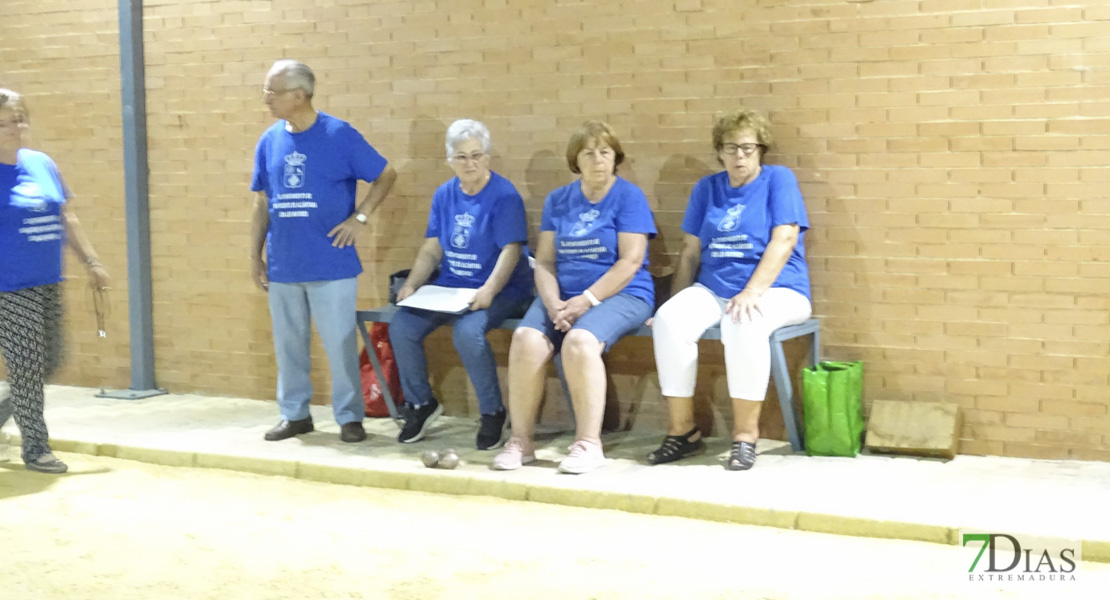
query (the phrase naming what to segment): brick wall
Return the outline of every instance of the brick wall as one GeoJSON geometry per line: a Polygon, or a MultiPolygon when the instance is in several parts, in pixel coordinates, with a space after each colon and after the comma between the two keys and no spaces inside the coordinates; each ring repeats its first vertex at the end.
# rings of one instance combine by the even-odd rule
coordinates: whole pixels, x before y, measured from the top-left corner
{"type": "MultiPolygon", "coordinates": [[[[799,176],[813,225],[807,238],[817,315],[823,319],[826,357],[866,360],[865,399],[956,401],[967,411],[961,452],[980,454],[1110,460],[1110,203],[1104,191],[1110,176],[1110,8],[1097,0],[650,0],[639,1],[519,0],[159,0],[145,2],[157,369],[159,383],[172,391],[272,398],[274,370],[265,297],[250,286],[246,260],[251,152],[268,119],[259,94],[264,72],[276,57],[300,58],[318,70],[318,107],[355,124],[400,170],[399,182],[360,243],[366,271],[360,283],[363,305],[383,303],[385,274],[411,264],[422,233],[432,190],[452,174],[443,162],[442,134],[455,118],[481,118],[493,130],[494,168],[517,184],[535,221],[546,192],[572,179],[560,158],[571,128],[587,118],[605,118],[617,128],[630,159],[622,174],[642,187],[653,204],[661,233],[651,251],[657,268],[667,269],[682,242],[678,225],[693,182],[717,168],[708,140],[714,115],[743,104],[769,113],[779,142],[768,161],[790,166],[799,176]]],[[[95,340],[80,272],[67,286],[73,356],[63,382],[125,388],[128,381],[116,2],[112,0],[5,0],[0,10],[0,83],[25,91],[34,107],[36,144],[56,157],[78,197],[76,207],[117,279],[108,341],[95,340]]],[[[616,426],[658,427],[663,419],[648,341],[619,344],[610,361],[618,399],[611,422],[616,426]]],[[[698,410],[719,434],[731,423],[718,347],[704,343],[698,410]]],[[[476,404],[457,358],[437,349],[432,377],[451,414],[476,414],[476,404]]],[[[323,353],[317,345],[314,364],[319,402],[328,388],[323,353]]],[[[782,433],[772,405],[767,406],[765,432],[782,433]]],[[[544,408],[546,418],[566,418],[557,397],[544,408]]],[[[435,334],[430,347],[450,348],[449,335],[435,334]]],[[[503,364],[509,336],[494,337],[503,364]]]]}

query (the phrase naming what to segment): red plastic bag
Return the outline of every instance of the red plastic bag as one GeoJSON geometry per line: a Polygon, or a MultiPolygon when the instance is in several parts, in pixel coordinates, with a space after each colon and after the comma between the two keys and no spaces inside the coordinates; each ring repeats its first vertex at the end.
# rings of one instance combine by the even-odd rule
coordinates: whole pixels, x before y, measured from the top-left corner
{"type": "MultiPolygon", "coordinates": [[[[403,393],[400,385],[399,374],[395,361],[388,335],[388,325],[384,323],[376,323],[371,326],[370,337],[394,402],[395,406],[400,407],[403,402],[403,393]]],[[[390,416],[380,384],[374,371],[366,349],[362,350],[359,360],[366,416],[380,418],[390,416]]]]}

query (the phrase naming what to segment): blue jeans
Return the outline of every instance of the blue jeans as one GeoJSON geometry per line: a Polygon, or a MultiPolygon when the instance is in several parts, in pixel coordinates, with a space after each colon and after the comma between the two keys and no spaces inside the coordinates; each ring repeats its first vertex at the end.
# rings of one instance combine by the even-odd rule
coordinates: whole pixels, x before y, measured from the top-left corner
{"type": "Polygon", "coordinates": [[[428,378],[426,357],[423,342],[432,331],[444,325],[452,325],[454,346],[462,361],[476,392],[481,414],[493,414],[504,410],[494,354],[486,336],[488,331],[500,325],[505,319],[520,316],[527,307],[531,299],[518,297],[506,298],[504,294],[498,294],[486,309],[461,314],[454,314],[407,308],[401,308],[390,322],[390,338],[406,402],[419,406],[429,403],[433,395],[428,378]]]}
{"type": "Polygon", "coordinates": [[[341,425],[351,422],[361,422],[365,415],[365,407],[361,392],[356,321],[357,278],[299,283],[269,283],[269,302],[272,319],[278,372],[277,400],[283,420],[300,420],[309,417],[309,405],[313,392],[310,376],[310,346],[311,320],[315,322],[327,355],[331,374],[333,411],[336,421],[341,425]]]}

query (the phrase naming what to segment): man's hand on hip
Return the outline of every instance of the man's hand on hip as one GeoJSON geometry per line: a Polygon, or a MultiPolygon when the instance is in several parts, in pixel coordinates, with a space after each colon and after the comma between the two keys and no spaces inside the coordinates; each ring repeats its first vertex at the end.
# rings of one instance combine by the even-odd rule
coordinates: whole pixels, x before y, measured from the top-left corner
{"type": "Polygon", "coordinates": [[[352,215],[334,228],[328,233],[328,237],[333,238],[332,247],[344,248],[348,246],[354,245],[359,233],[366,227],[361,223],[352,215]]]}

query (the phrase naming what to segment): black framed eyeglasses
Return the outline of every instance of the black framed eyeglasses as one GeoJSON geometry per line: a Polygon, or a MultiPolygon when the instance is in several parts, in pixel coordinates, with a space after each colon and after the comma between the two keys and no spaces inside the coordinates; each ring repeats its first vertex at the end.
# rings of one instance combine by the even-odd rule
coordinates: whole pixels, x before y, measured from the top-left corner
{"type": "Polygon", "coordinates": [[[722,154],[731,155],[736,155],[738,151],[743,153],[746,156],[753,154],[757,148],[762,149],[767,148],[762,144],[752,143],[736,144],[728,143],[722,145],[720,151],[722,154]]]}

